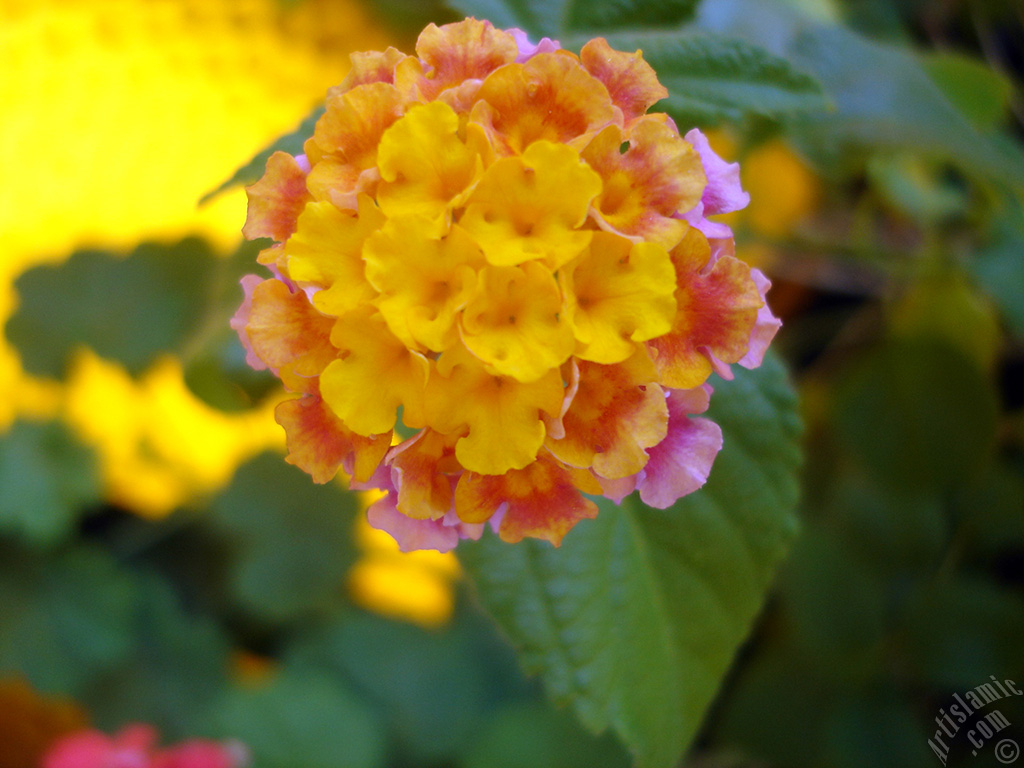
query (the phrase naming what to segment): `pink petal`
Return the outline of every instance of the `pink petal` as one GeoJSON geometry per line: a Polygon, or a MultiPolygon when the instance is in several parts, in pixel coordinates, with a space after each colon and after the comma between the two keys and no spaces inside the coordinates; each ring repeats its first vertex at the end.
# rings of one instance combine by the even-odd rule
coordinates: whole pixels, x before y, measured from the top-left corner
{"type": "Polygon", "coordinates": [[[706,138],[699,129],[694,128],[685,135],[686,140],[690,142],[700,155],[707,179],[707,183],[702,198],[704,215],[712,215],[739,210],[749,205],[750,195],[742,189],[740,179],[740,168],[738,163],[727,163],[712,150],[706,138]]]}
{"type": "Polygon", "coordinates": [[[516,59],[516,63],[524,63],[538,53],[550,53],[555,52],[561,48],[559,42],[546,37],[542,38],[538,44],[534,45],[530,43],[527,33],[519,28],[505,30],[514,37],[519,53],[516,59]]]}
{"type": "Polygon", "coordinates": [[[263,278],[256,275],[246,275],[240,280],[244,293],[244,300],[230,321],[230,327],[237,333],[242,344],[246,351],[246,363],[255,370],[265,370],[268,366],[255,354],[246,329],[249,322],[252,310],[252,296],[256,286],[263,282],[263,278]]]}
{"type": "Polygon", "coordinates": [[[681,497],[698,489],[706,482],[715,458],[722,447],[722,432],[717,424],[705,418],[690,418],[690,414],[702,412],[706,409],[711,392],[710,386],[703,385],[691,390],[673,390],[668,398],[669,414],[669,428],[667,437],[648,452],[650,458],[645,468],[637,475],[637,485],[642,501],[649,506],[663,509],[672,505],[681,497]]]}
{"type": "MultiPolygon", "coordinates": [[[[758,311],[757,318],[751,335],[749,348],[744,357],[739,360],[739,364],[749,369],[757,368],[762,362],[769,345],[782,324],[781,320],[773,315],[766,301],[758,311]]],[[[767,277],[758,269],[751,269],[751,275],[763,299],[771,285],[767,277]]]]}
{"type": "Polygon", "coordinates": [[[704,216],[705,205],[703,201],[698,203],[691,210],[682,212],[681,217],[692,226],[700,231],[709,241],[717,239],[725,239],[733,237],[733,233],[730,227],[719,222],[711,221],[704,216]]]}

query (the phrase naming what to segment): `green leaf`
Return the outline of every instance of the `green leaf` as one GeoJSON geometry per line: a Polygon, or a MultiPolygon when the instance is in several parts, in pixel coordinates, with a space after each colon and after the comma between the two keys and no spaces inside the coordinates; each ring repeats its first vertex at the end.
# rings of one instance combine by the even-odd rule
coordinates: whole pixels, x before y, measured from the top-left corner
{"type": "Polygon", "coordinates": [[[906,647],[902,656],[908,663],[908,672],[935,686],[962,691],[988,681],[990,674],[1002,675],[1004,670],[1020,670],[1020,650],[1024,645],[1024,600],[1014,590],[971,576],[962,576],[958,578],[924,582],[911,596],[901,616],[904,620],[902,635],[906,647]]]}
{"type": "Polygon", "coordinates": [[[312,134],[317,121],[324,112],[324,107],[318,106],[291,132],[281,136],[257,154],[247,163],[237,169],[233,175],[216,188],[206,193],[199,201],[199,205],[203,205],[227,190],[239,185],[248,186],[256,182],[263,176],[268,158],[276,151],[282,151],[294,155],[303,154],[303,144],[312,134]]]}
{"type": "Polygon", "coordinates": [[[595,32],[678,24],[691,17],[698,0],[666,0],[656,3],[638,0],[508,0],[450,0],[449,5],[464,14],[488,20],[500,28],[520,27],[536,38],[564,36],[576,32],[595,32]]]}
{"type": "Polygon", "coordinates": [[[57,423],[38,424],[18,422],[0,441],[0,532],[11,532],[27,542],[41,546],[51,546],[65,540],[73,530],[85,507],[101,500],[102,493],[95,458],[90,450],[76,442],[64,427],[57,423]]]}
{"type": "Polygon", "coordinates": [[[1024,215],[1018,208],[1013,216],[1008,216],[998,224],[997,238],[991,244],[975,253],[968,266],[978,284],[994,299],[1009,330],[1019,339],[1024,339],[1024,291],[1019,290],[1024,281],[1024,215]]]}
{"type": "Polygon", "coordinates": [[[100,675],[123,661],[132,649],[132,611],[138,596],[136,585],[106,553],[82,547],[45,559],[31,557],[13,548],[0,546],[0,653],[0,676],[13,673],[25,675],[34,686],[42,690],[77,695],[100,675]]]}
{"type": "Polygon", "coordinates": [[[304,473],[285,462],[281,455],[266,453],[239,469],[231,485],[212,503],[213,521],[230,535],[233,552],[230,580],[233,594],[240,604],[255,615],[274,622],[286,622],[330,609],[337,601],[343,587],[343,578],[354,556],[351,540],[357,499],[335,484],[317,485],[304,473]]]}
{"type": "Polygon", "coordinates": [[[1007,77],[993,70],[980,61],[958,53],[942,51],[925,54],[920,57],[924,68],[951,102],[978,128],[996,128],[1006,116],[1013,91],[1013,85],[1007,77]]]}
{"type": "Polygon", "coordinates": [[[608,34],[607,39],[612,48],[625,51],[642,50],[645,59],[656,71],[661,82],[669,90],[669,97],[656,108],[667,110],[676,119],[683,131],[692,126],[739,119],[750,114],[775,118],[799,113],[821,111],[828,107],[820,85],[815,78],[796,68],[787,61],[743,40],[698,33],[681,33],[677,29],[639,33],[608,34]]]}
{"type": "Polygon", "coordinates": [[[628,768],[630,761],[620,746],[607,733],[598,739],[582,730],[572,717],[562,711],[555,711],[541,703],[525,702],[507,705],[479,733],[465,763],[466,768],[628,768]]]}
{"type": "Polygon", "coordinates": [[[284,668],[267,686],[253,690],[236,688],[226,695],[211,719],[212,730],[220,737],[239,739],[251,752],[253,765],[266,768],[375,768],[384,764],[384,737],[382,724],[369,706],[339,680],[317,671],[284,668]]]}
{"type": "Polygon", "coordinates": [[[157,725],[166,740],[177,740],[206,733],[209,709],[225,688],[229,666],[227,640],[218,624],[209,617],[185,611],[169,583],[155,573],[146,573],[137,579],[139,599],[133,604],[131,621],[133,652],[119,665],[97,679],[79,698],[98,726],[113,732],[127,722],[140,721],[157,725]]]}
{"type": "Polygon", "coordinates": [[[835,109],[825,112],[804,114],[794,126],[805,145],[823,156],[833,156],[849,147],[907,149],[947,160],[968,171],[1020,189],[1024,184],[1024,155],[1019,148],[979,133],[971,123],[944,95],[911,51],[870,40],[842,27],[817,22],[782,3],[765,3],[754,0],[718,0],[700,5],[697,22],[701,28],[720,34],[740,37],[761,46],[819,78],[835,109]]]}
{"type": "Polygon", "coordinates": [[[611,726],[631,749],[642,767],[662,768],[676,764],[695,733],[737,649],[750,630],[778,564],[795,534],[800,427],[794,394],[781,364],[770,358],[760,370],[739,372],[735,381],[716,384],[710,415],[722,427],[725,443],[705,487],[666,510],[648,509],[632,495],[620,507],[601,501],[598,518],[580,522],[558,549],[533,541],[511,546],[492,536],[460,545],[460,558],[476,583],[481,600],[519,649],[526,670],[540,673],[550,694],[559,702],[571,702],[585,725],[595,732],[611,726]]]}
{"type": "Polygon", "coordinates": [[[875,477],[895,489],[946,489],[975,475],[992,456],[996,434],[997,405],[994,385],[976,363],[950,344],[921,337],[888,342],[858,360],[838,388],[833,406],[839,437],[875,477]]]}
{"type": "Polygon", "coordinates": [[[259,246],[245,243],[230,258],[217,257],[205,242],[191,237],[174,245],[143,244],[127,257],[100,251],[79,251],[62,265],[39,267],[25,272],[16,282],[20,305],[7,324],[7,337],[19,348],[25,368],[33,374],[61,378],[75,351],[84,344],[101,356],[122,363],[133,375],[142,372],[162,354],[176,353],[186,365],[186,377],[197,393],[218,407],[232,409],[247,408],[267,390],[274,378],[267,373],[251,372],[244,363],[244,351],[227,324],[242,300],[241,275],[258,269],[254,258],[259,246]]]}
{"type": "Polygon", "coordinates": [[[412,765],[438,765],[452,763],[474,743],[485,718],[491,713],[497,699],[516,695],[515,684],[502,684],[501,675],[507,672],[511,654],[505,649],[495,650],[490,628],[483,618],[460,612],[450,624],[432,631],[358,612],[346,616],[310,634],[290,649],[285,663],[323,670],[350,680],[385,714],[396,744],[412,765]]]}

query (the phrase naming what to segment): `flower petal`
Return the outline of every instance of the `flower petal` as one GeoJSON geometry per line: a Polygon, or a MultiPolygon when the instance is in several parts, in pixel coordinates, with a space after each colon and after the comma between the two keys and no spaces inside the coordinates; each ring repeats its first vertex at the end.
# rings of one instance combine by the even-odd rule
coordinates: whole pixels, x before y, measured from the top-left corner
{"type": "Polygon", "coordinates": [[[667,438],[648,451],[650,457],[645,468],[638,476],[637,484],[642,502],[650,506],[663,509],[672,505],[681,497],[698,489],[706,482],[715,459],[723,444],[721,428],[715,423],[705,418],[689,418],[690,414],[706,411],[711,391],[710,386],[705,385],[692,390],[671,392],[668,399],[669,422],[667,438]]]}
{"type": "Polygon", "coordinates": [[[378,188],[377,199],[381,209],[387,216],[420,215],[430,217],[442,217],[460,202],[460,194],[471,185],[482,171],[481,158],[459,138],[459,119],[452,107],[440,102],[433,103],[413,107],[385,131],[380,142],[377,162],[382,181],[378,188]]]}
{"type": "Polygon", "coordinates": [[[640,50],[632,54],[613,50],[604,38],[596,38],[583,46],[579,57],[587,71],[605,85],[614,104],[620,108],[627,123],[644,114],[650,106],[669,95],[667,89],[660,84],[653,69],[643,58],[640,50]]]}
{"type": "Polygon", "coordinates": [[[537,141],[520,157],[501,158],[488,168],[467,201],[467,207],[459,223],[476,239],[490,263],[500,266],[510,266],[534,259],[545,259],[552,269],[556,269],[580,253],[590,241],[591,232],[577,229],[584,223],[591,203],[601,190],[601,178],[583,163],[574,149],[547,141],[537,141]]]}
{"type": "Polygon", "coordinates": [[[526,537],[545,539],[558,547],[564,535],[580,520],[595,517],[598,511],[596,505],[582,495],[573,481],[573,474],[549,457],[543,456],[524,468],[492,476],[467,473],[460,478],[455,494],[456,512],[466,522],[484,522],[504,507],[498,533],[504,541],[515,543],[526,537]]]}
{"type": "Polygon", "coordinates": [[[240,282],[243,289],[244,297],[243,302],[230,320],[229,326],[237,333],[246,353],[246,363],[255,370],[264,370],[268,367],[265,362],[258,357],[254,351],[246,329],[250,319],[252,310],[252,295],[255,288],[265,280],[257,275],[245,275],[240,282]]]}
{"type": "Polygon", "coordinates": [[[460,328],[462,340],[469,350],[498,374],[526,382],[536,381],[567,360],[571,354],[575,343],[570,325],[562,316],[562,296],[556,281],[546,268],[535,262],[528,262],[519,267],[486,267],[481,271],[480,279],[463,312],[460,328]]]}
{"type": "Polygon", "coordinates": [[[241,233],[249,240],[268,237],[283,243],[295,230],[298,216],[311,197],[306,187],[307,168],[302,168],[293,156],[277,150],[268,158],[264,175],[259,181],[245,189],[248,200],[247,217],[241,233]]]}
{"type": "Polygon", "coordinates": [[[425,357],[410,350],[389,331],[383,318],[373,307],[365,307],[338,319],[331,334],[331,341],[338,350],[339,357],[324,370],[320,379],[322,397],[348,428],[361,435],[370,436],[388,432],[396,423],[398,407],[403,407],[403,420],[406,425],[416,428],[423,426],[423,394],[430,365],[425,357]]]}
{"type": "Polygon", "coordinates": [[[711,257],[708,242],[698,230],[691,228],[681,242],[671,253],[677,276],[676,298],[678,309],[670,332],[647,343],[658,372],[658,380],[662,385],[679,389],[690,389],[703,383],[711,373],[713,364],[716,360],[726,364],[738,362],[748,351],[752,332],[764,301],[747,265],[731,256],[724,254],[709,264],[711,257]]]}
{"type": "Polygon", "coordinates": [[[273,369],[289,368],[297,376],[316,376],[337,356],[337,350],[331,345],[330,336],[333,320],[320,314],[310,303],[305,293],[291,290],[284,282],[273,278],[262,281],[252,289],[251,312],[245,330],[255,354],[273,369]]]}
{"type": "Polygon", "coordinates": [[[364,305],[374,297],[375,291],[366,278],[362,250],[365,239],[383,223],[384,217],[366,196],[360,199],[358,215],[342,211],[329,202],[310,203],[299,218],[297,230],[285,245],[288,273],[293,280],[302,285],[322,289],[314,294],[313,303],[322,313],[338,316],[364,305]]]}
{"type": "Polygon", "coordinates": [[[424,429],[392,450],[388,457],[392,482],[397,492],[397,509],[407,516],[418,519],[441,519],[452,509],[454,480],[462,470],[455,457],[455,438],[446,436],[429,429],[424,429]]]}
{"type": "Polygon", "coordinates": [[[515,62],[519,63],[523,63],[539,53],[551,53],[562,49],[559,42],[546,37],[542,38],[537,45],[530,43],[529,38],[526,32],[518,28],[513,28],[506,31],[514,37],[519,52],[515,62]]]}
{"type": "Polygon", "coordinates": [[[560,273],[567,299],[567,313],[578,343],[576,354],[581,359],[602,363],[620,362],[630,357],[636,349],[635,342],[651,339],[670,331],[676,312],[676,300],[673,295],[675,280],[673,265],[667,250],[655,244],[644,242],[635,244],[620,236],[604,232],[595,232],[589,248],[560,273]]]}
{"type": "Polygon", "coordinates": [[[460,434],[455,453],[461,465],[469,471],[487,474],[502,474],[510,469],[523,468],[534,460],[544,441],[545,429],[542,414],[555,415],[560,411],[564,389],[559,370],[552,370],[536,381],[524,384],[511,377],[493,375],[467,351],[455,349],[444,352],[428,384],[426,406],[428,423],[436,430],[446,434],[460,434]]]}
{"type": "Polygon", "coordinates": [[[420,345],[439,353],[456,338],[455,316],[466,304],[477,281],[476,268],[483,265],[483,257],[479,248],[460,226],[454,226],[445,238],[436,236],[430,221],[421,217],[404,217],[391,220],[366,241],[364,252],[367,279],[380,294],[376,302],[393,333],[412,349],[420,345]]]}
{"type": "Polygon", "coordinates": [[[620,114],[610,101],[607,89],[581,66],[577,58],[567,52],[538,53],[523,64],[510,64],[495,71],[485,79],[478,94],[480,102],[471,114],[471,120],[485,126],[495,144],[504,148],[505,153],[518,154],[524,152],[534,141],[543,140],[579,147],[584,146],[595,133],[606,125],[620,120],[620,114]]]}
{"type": "Polygon", "coordinates": [[[409,552],[427,549],[447,552],[454,548],[460,540],[459,527],[446,525],[443,519],[414,519],[398,511],[396,504],[396,494],[391,492],[371,505],[367,511],[367,518],[371,527],[385,531],[394,538],[402,552],[409,552]]]}
{"type": "Polygon", "coordinates": [[[365,481],[371,477],[389,449],[391,441],[391,431],[370,437],[359,435],[349,430],[318,395],[305,395],[300,398],[282,401],[275,409],[275,419],[285,431],[288,454],[285,460],[311,475],[315,483],[326,483],[336,475],[339,468],[343,468],[357,482],[365,481]]]}
{"type": "Polygon", "coordinates": [[[685,139],[692,144],[700,155],[707,181],[702,197],[704,215],[712,215],[732,212],[746,207],[750,200],[750,195],[741,188],[739,163],[727,163],[714,152],[704,134],[698,129],[694,128],[685,135],[685,139]]]}
{"type": "Polygon", "coordinates": [[[546,446],[555,457],[572,466],[593,469],[596,474],[604,478],[615,479],[634,475],[643,468],[648,458],[645,449],[655,446],[665,438],[668,422],[668,412],[662,388],[650,382],[654,372],[645,352],[641,351],[627,361],[613,365],[600,365],[583,361],[579,363],[579,382],[575,396],[562,421],[566,435],[559,440],[547,439],[546,446]]]}
{"type": "Polygon", "coordinates": [[[321,155],[327,155],[361,170],[375,165],[378,145],[385,130],[402,116],[404,100],[395,86],[385,82],[371,82],[344,92],[336,92],[326,99],[326,111],[317,122],[311,142],[307,142],[307,152],[311,160],[319,161],[321,155]]]}
{"type": "Polygon", "coordinates": [[[518,48],[512,34],[495,28],[490,22],[469,18],[439,27],[434,24],[428,25],[419,36],[416,46],[417,53],[428,70],[419,84],[419,90],[424,100],[431,101],[443,90],[468,80],[482,80],[501,66],[515,61],[518,54],[518,48]]]}
{"type": "Polygon", "coordinates": [[[588,164],[602,176],[603,186],[601,194],[594,203],[599,219],[614,231],[627,235],[640,237],[668,248],[675,246],[686,232],[686,223],[674,217],[676,211],[691,209],[700,199],[705,181],[703,169],[696,151],[663,121],[652,116],[638,120],[630,129],[628,151],[621,152],[624,134],[618,126],[610,126],[597,135],[581,154],[588,164]]]}

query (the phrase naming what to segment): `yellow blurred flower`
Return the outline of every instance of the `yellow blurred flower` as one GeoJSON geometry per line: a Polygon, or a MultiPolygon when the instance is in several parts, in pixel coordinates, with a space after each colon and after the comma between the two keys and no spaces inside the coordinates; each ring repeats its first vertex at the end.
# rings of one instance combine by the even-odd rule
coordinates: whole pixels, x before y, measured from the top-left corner
{"type": "MultiPolygon", "coordinates": [[[[0,46],[5,64],[0,90],[5,115],[0,124],[0,178],[18,181],[0,186],[0,325],[16,307],[11,283],[26,267],[62,259],[84,245],[126,251],[143,239],[174,241],[190,233],[204,236],[223,253],[237,245],[245,204],[241,190],[226,194],[200,210],[196,201],[276,136],[292,128],[349,68],[349,52],[389,42],[358,0],[307,0],[295,3],[261,0],[3,0],[0,4],[0,46]]],[[[209,491],[229,479],[236,462],[279,438],[268,409],[230,418],[201,404],[184,387],[179,366],[162,361],[137,384],[118,368],[88,356],[79,362],[66,407],[78,431],[99,449],[112,498],[147,515],[162,514],[192,493],[209,491]]],[[[61,409],[61,387],[24,376],[16,352],[0,338],[0,433],[16,418],[50,418],[61,409]]]]}
{"type": "Polygon", "coordinates": [[[429,628],[440,626],[450,620],[455,604],[454,584],[462,572],[454,554],[427,550],[402,553],[394,539],[386,532],[372,528],[362,514],[357,520],[356,539],[364,555],[349,571],[348,585],[351,598],[361,606],[386,616],[411,622],[429,628]]]}
{"type": "Polygon", "coordinates": [[[188,390],[180,363],[169,356],[157,362],[136,382],[121,367],[84,350],[74,362],[67,387],[66,417],[81,439],[98,452],[109,499],[141,514],[157,518],[193,496],[211,492],[226,483],[240,463],[271,446],[280,446],[284,437],[272,418],[272,404],[241,414],[225,414],[204,404],[188,390]]]}

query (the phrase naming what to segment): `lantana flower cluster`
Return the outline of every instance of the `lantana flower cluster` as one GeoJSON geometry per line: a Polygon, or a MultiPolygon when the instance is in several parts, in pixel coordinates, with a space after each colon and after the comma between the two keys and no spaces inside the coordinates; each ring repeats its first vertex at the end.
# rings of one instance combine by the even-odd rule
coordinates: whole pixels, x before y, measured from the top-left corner
{"type": "Polygon", "coordinates": [[[720,160],[697,129],[682,136],[669,116],[646,111],[668,94],[640,53],[615,52],[603,38],[589,41],[577,56],[547,38],[534,46],[520,30],[500,31],[486,21],[468,20],[422,31],[413,57],[394,50],[354,55],[349,77],[327,94],[326,110],[297,158],[279,151],[268,159],[265,176],[250,188],[245,236],[275,241],[258,256],[273,276],[244,278],[246,300],[233,321],[256,368],[269,367],[297,397],[281,403],[275,415],[287,434],[288,460],[324,483],[343,469],[356,487],[384,492],[368,511],[370,523],[393,534],[403,549],[451,549],[464,537],[478,538],[487,524],[509,543],[533,536],[557,544],[577,521],[597,514],[594,494],[618,500],[637,489],[644,503],[663,508],[704,484],[723,439],[718,425],[697,415],[709,406],[711,372],[730,378],[730,364],[757,367],[779,324],[763,301],[769,281],[735,257],[731,230],[705,217],[746,206],[737,166],[720,160]]]}

